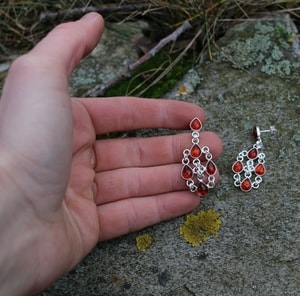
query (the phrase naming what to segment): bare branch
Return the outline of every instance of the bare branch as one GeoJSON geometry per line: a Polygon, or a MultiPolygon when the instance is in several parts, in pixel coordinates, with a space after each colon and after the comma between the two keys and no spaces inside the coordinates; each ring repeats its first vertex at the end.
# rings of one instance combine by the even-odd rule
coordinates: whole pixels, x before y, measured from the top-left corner
{"type": "Polygon", "coordinates": [[[129,64],[128,68],[119,75],[114,78],[106,83],[98,85],[88,92],[85,96],[97,97],[104,96],[107,90],[112,87],[116,85],[125,78],[130,77],[132,72],[142,64],[158,53],[164,46],[173,41],[176,41],[178,37],[188,29],[192,28],[191,24],[186,20],[184,23],[169,35],[164,38],[154,47],[138,60],[130,65],[129,64]]]}
{"type": "Polygon", "coordinates": [[[125,13],[129,14],[135,11],[140,10],[141,12],[148,9],[152,5],[148,3],[134,3],[132,4],[121,5],[117,4],[112,4],[100,5],[96,7],[91,6],[82,8],[77,8],[69,9],[58,12],[42,12],[40,16],[40,22],[44,24],[49,23],[55,22],[63,20],[71,20],[81,18],[85,14],[92,12],[96,12],[100,14],[105,17],[113,13],[121,13],[123,18],[125,13]]]}
{"type": "Polygon", "coordinates": [[[131,71],[135,69],[141,64],[148,60],[152,57],[156,55],[163,47],[172,41],[175,42],[180,35],[184,32],[192,27],[188,20],[184,22],[184,23],[173,32],[169,35],[164,38],[154,47],[137,61],[129,66],[129,70],[131,71]]]}

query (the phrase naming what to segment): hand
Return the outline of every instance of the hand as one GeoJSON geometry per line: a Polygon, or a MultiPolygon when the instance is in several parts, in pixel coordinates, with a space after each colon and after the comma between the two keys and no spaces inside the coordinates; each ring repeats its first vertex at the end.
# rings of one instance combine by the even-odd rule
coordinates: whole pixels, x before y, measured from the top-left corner
{"type": "MultiPolygon", "coordinates": [[[[6,81],[0,106],[0,240],[1,244],[0,257],[0,295],[31,294],[45,288],[60,276],[72,268],[100,241],[107,240],[186,213],[198,206],[199,198],[188,191],[180,177],[182,150],[190,145],[190,133],[150,138],[121,138],[96,141],[96,134],[145,128],[185,129],[192,118],[198,116],[204,123],[205,117],[203,110],[197,106],[179,101],[124,97],[120,98],[68,98],[68,78],[79,61],[96,46],[103,30],[103,19],[97,14],[91,13],[79,21],[63,24],[57,27],[29,53],[19,58],[13,63],[6,81]]],[[[222,141],[212,132],[202,132],[200,145],[208,145],[216,159],[222,152],[222,141]]]]}

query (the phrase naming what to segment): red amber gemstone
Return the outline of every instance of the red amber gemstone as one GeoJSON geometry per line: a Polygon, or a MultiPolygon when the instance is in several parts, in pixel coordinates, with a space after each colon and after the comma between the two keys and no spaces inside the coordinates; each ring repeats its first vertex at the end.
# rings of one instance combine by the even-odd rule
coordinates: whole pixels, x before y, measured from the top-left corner
{"type": "Polygon", "coordinates": [[[252,149],[248,151],[248,158],[251,159],[256,159],[257,157],[258,152],[256,148],[252,148],[252,149]]]}
{"type": "Polygon", "coordinates": [[[246,191],[246,192],[251,190],[252,186],[251,180],[249,178],[245,178],[247,179],[244,179],[240,185],[240,187],[242,191],[246,191]]]}
{"type": "Polygon", "coordinates": [[[201,155],[201,149],[196,143],[195,146],[194,144],[190,150],[190,155],[194,158],[200,157],[201,155]]]}
{"type": "Polygon", "coordinates": [[[213,161],[210,160],[206,165],[206,168],[207,174],[212,175],[214,175],[216,171],[216,166],[213,161]]]}
{"type": "Polygon", "coordinates": [[[208,194],[208,188],[206,184],[202,182],[201,181],[198,185],[197,193],[200,197],[204,196],[208,194]]]}
{"type": "Polygon", "coordinates": [[[243,165],[241,161],[237,161],[233,164],[232,169],[234,173],[241,173],[239,172],[243,171],[243,165]]]}
{"type": "Polygon", "coordinates": [[[257,164],[254,170],[257,175],[262,176],[265,174],[265,169],[264,165],[260,163],[261,164],[257,164]]]}
{"type": "Polygon", "coordinates": [[[186,180],[191,179],[193,176],[193,172],[191,168],[189,167],[191,166],[185,165],[184,165],[182,169],[181,174],[182,178],[186,180]]]}
{"type": "Polygon", "coordinates": [[[197,118],[195,118],[191,121],[190,126],[190,128],[193,130],[197,131],[201,129],[202,125],[201,121],[197,118]]]}

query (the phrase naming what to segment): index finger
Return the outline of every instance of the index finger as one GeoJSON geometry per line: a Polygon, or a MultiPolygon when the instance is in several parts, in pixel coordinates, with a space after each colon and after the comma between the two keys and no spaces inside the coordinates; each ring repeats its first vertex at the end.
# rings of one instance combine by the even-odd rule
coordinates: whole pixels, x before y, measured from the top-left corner
{"type": "Polygon", "coordinates": [[[189,129],[189,123],[194,117],[198,117],[203,122],[205,122],[205,114],[202,108],[194,104],[180,101],[164,99],[146,99],[130,97],[117,97],[113,98],[93,98],[81,99],[81,102],[88,112],[92,121],[97,134],[102,134],[111,132],[150,128],[183,129],[189,129]]]}

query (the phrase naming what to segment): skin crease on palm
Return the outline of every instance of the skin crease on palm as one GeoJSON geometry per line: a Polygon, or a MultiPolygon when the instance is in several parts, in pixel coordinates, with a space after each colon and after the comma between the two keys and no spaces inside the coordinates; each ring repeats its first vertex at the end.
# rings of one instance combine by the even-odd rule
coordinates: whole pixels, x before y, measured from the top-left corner
{"type": "MultiPolygon", "coordinates": [[[[68,80],[74,68],[98,43],[104,27],[104,20],[97,13],[90,13],[78,21],[59,25],[32,50],[14,61],[7,77],[0,103],[0,240],[1,244],[0,259],[0,295],[31,295],[44,289],[72,268],[100,241],[108,240],[190,212],[199,205],[200,199],[188,191],[180,175],[182,151],[191,145],[191,137],[189,132],[150,138],[128,138],[96,140],[96,135],[119,131],[147,128],[160,128],[186,130],[192,118],[197,117],[204,123],[205,115],[202,108],[193,104],[165,99],[146,99],[129,97],[107,98],[70,98],[68,92],[68,80]]],[[[208,145],[215,160],[222,153],[222,142],[215,133],[207,131],[200,134],[200,145],[208,145]]]]}

